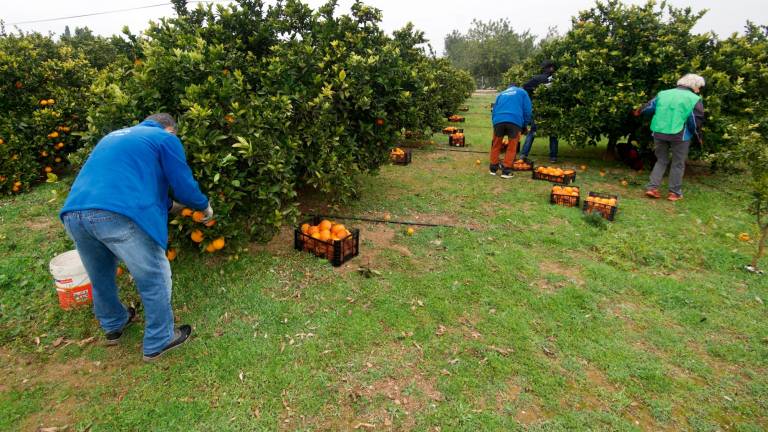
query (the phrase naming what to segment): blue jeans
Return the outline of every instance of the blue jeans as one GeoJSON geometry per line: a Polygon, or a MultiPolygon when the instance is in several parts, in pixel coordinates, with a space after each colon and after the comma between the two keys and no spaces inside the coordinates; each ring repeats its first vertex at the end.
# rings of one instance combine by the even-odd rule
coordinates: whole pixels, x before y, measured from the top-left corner
{"type": "MultiPolygon", "coordinates": [[[[528,157],[533,144],[534,139],[537,131],[536,123],[532,120],[528,133],[526,137],[522,152],[521,152],[523,157],[528,157]]],[[[556,159],[558,154],[558,147],[559,145],[557,136],[549,136],[549,155],[550,159],[556,159]]]]}
{"type": "Polygon", "coordinates": [[[64,213],[63,222],[68,234],[73,240],[92,284],[94,312],[103,330],[107,333],[121,329],[129,319],[128,311],[119,299],[116,281],[116,271],[119,259],[124,262],[133,278],[142,300],[145,313],[145,328],[143,346],[143,354],[152,354],[162,350],[174,337],[174,318],[171,306],[171,269],[164,250],[130,219],[122,215],[102,210],[86,210],[64,213]]]}

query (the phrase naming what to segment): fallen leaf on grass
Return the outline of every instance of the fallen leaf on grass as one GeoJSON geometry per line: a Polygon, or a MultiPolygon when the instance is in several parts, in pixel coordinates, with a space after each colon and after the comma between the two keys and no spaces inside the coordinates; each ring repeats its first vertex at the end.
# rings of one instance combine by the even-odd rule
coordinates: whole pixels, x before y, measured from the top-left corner
{"type": "Polygon", "coordinates": [[[445,376],[448,376],[453,375],[448,370],[444,369],[440,371],[440,373],[445,376]]]}
{"type": "Polygon", "coordinates": [[[240,371],[238,376],[239,376],[240,381],[243,382],[244,382],[244,377],[245,377],[243,372],[241,371],[240,371]]]}
{"type": "Polygon", "coordinates": [[[449,360],[449,364],[453,365],[457,364],[460,360],[457,358],[455,359],[449,360]]]}
{"type": "Polygon", "coordinates": [[[37,429],[37,432],[63,432],[67,430],[68,430],[68,426],[65,426],[61,427],[41,427],[37,429]]]}
{"type": "Polygon", "coordinates": [[[34,344],[37,346],[39,346],[41,342],[41,341],[40,337],[35,337],[33,340],[34,344]]]}
{"type": "Polygon", "coordinates": [[[550,356],[551,357],[555,357],[556,355],[556,353],[545,346],[543,346],[542,349],[546,355],[550,356]]]}
{"type": "Polygon", "coordinates": [[[446,327],[442,325],[439,325],[437,331],[434,333],[438,336],[442,336],[446,331],[446,327]]]}
{"type": "Polygon", "coordinates": [[[358,423],[358,424],[354,426],[355,431],[356,430],[361,429],[375,429],[376,427],[376,425],[375,424],[367,423],[358,423]]]}
{"type": "Polygon", "coordinates": [[[514,350],[510,348],[502,348],[494,346],[490,346],[489,349],[490,349],[502,355],[502,356],[506,356],[513,352],[514,352],[514,350]]]}
{"type": "Polygon", "coordinates": [[[64,338],[62,337],[60,337],[53,341],[52,346],[56,348],[58,348],[64,342],[64,338]]]}
{"type": "Polygon", "coordinates": [[[94,342],[97,339],[94,337],[90,337],[77,342],[77,345],[82,348],[84,346],[94,342]]]}

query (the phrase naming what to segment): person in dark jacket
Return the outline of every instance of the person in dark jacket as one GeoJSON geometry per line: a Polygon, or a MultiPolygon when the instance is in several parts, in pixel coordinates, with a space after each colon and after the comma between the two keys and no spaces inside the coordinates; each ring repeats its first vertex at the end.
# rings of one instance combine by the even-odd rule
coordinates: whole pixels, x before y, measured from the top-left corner
{"type": "Polygon", "coordinates": [[[685,165],[689,150],[691,139],[695,137],[702,143],[701,128],[705,113],[700,91],[705,85],[704,77],[694,74],[687,74],[678,80],[676,88],[660,92],[657,96],[643,107],[635,111],[636,116],[653,114],[651,125],[655,146],[655,153],[657,161],[650,175],[650,180],[646,188],[646,196],[653,198],[661,198],[659,188],[666,170],[670,163],[670,151],[672,156],[668,185],[669,191],[667,199],[671,201],[677,201],[683,198],[682,187],[685,165]]]}
{"type": "MultiPolygon", "coordinates": [[[[543,84],[547,86],[551,84],[556,67],[554,63],[550,61],[546,61],[541,64],[542,69],[542,73],[535,76],[523,85],[523,88],[528,94],[533,101],[536,88],[543,84]]],[[[522,151],[521,150],[522,157],[527,158],[531,150],[532,146],[537,130],[535,120],[532,120],[530,130],[527,135],[522,151]]],[[[549,154],[550,162],[557,162],[558,149],[559,145],[557,136],[549,135],[549,154]]]]}
{"type": "Polygon", "coordinates": [[[118,260],[124,262],[133,278],[142,300],[145,313],[145,328],[143,344],[144,360],[151,361],[188,340],[192,330],[190,325],[174,326],[174,317],[171,305],[171,270],[166,254],[168,235],[168,213],[187,206],[204,212],[204,222],[213,218],[213,211],[206,196],[201,192],[187,163],[182,143],[176,136],[176,122],[169,114],[154,114],[136,126],[111,132],[99,141],[79,173],[59,214],[68,234],[73,240],[92,285],[94,312],[106,336],[107,345],[117,344],[126,328],[134,321],[136,310],[121,303],[115,279],[118,260]],[[170,190],[179,203],[168,198],[170,190]]]}
{"type": "Polygon", "coordinates": [[[490,174],[495,176],[500,167],[500,154],[504,145],[504,137],[508,137],[508,143],[503,164],[501,177],[507,179],[513,177],[512,168],[522,130],[530,124],[532,117],[531,102],[527,93],[522,89],[513,84],[498,95],[492,108],[493,139],[490,157],[490,174]]]}

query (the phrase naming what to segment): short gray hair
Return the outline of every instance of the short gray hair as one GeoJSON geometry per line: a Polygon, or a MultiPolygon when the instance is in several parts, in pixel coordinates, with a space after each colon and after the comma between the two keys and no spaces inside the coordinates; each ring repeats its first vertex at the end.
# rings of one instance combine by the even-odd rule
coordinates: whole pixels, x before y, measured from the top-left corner
{"type": "Polygon", "coordinates": [[[157,113],[147,117],[144,121],[155,121],[161,125],[165,128],[171,127],[174,131],[177,130],[177,124],[174,118],[170,114],[166,113],[157,113]]]}
{"type": "Polygon", "coordinates": [[[677,85],[685,87],[692,89],[699,89],[705,87],[705,80],[702,76],[695,74],[686,74],[677,81],[677,85]]]}

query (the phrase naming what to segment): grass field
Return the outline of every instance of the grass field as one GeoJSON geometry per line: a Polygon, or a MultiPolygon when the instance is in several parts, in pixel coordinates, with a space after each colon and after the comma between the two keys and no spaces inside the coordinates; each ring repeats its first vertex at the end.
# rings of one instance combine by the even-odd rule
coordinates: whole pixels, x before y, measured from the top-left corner
{"type": "MultiPolygon", "coordinates": [[[[444,151],[447,137],[435,136],[439,149],[416,150],[412,166],[385,166],[379,175],[361,179],[360,200],[333,211],[305,204],[306,211],[405,220],[453,225],[457,228],[418,228],[412,237],[401,226],[343,221],[362,230],[362,255],[340,269],[292,249],[292,233],[287,229],[268,245],[252,245],[231,259],[184,253],[174,262],[174,307],[180,322],[194,324],[194,340],[154,365],[141,362],[141,324],[132,328],[120,347],[106,348],[90,311],[60,312],[46,264],[51,257],[72,247],[55,215],[62,202],[63,185],[44,185],[28,195],[0,200],[0,431],[69,426],[68,430],[237,431],[266,430],[566,431],[585,430],[626,431],[760,431],[768,429],[768,280],[740,271],[756,245],[736,239],[741,231],[755,235],[752,218],[744,211],[748,193],[739,177],[712,176],[702,168],[688,170],[685,181],[685,200],[677,203],[644,200],[641,190],[648,173],[635,174],[600,158],[601,149],[573,150],[563,144],[562,166],[588,165],[575,182],[584,189],[620,194],[620,210],[614,224],[589,225],[578,210],[548,204],[549,185],[522,174],[509,181],[487,175],[487,155],[444,151]],[[368,278],[356,271],[361,265],[381,273],[368,278]]],[[[465,128],[470,150],[486,152],[490,142],[489,95],[472,98],[465,128]]],[[[545,162],[545,136],[533,148],[540,162],[545,162]]],[[[122,279],[126,301],[138,299],[128,280],[122,279]]]]}

